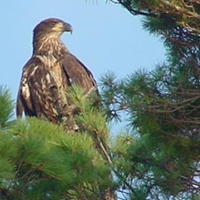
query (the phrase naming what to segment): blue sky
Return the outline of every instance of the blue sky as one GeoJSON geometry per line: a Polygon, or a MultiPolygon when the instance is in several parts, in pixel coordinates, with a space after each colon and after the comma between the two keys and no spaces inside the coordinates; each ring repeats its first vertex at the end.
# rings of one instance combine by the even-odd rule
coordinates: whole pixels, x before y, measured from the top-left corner
{"type": "Polygon", "coordinates": [[[0,69],[0,85],[6,85],[11,91],[14,99],[16,97],[23,66],[31,56],[32,52],[32,29],[42,20],[51,17],[56,17],[68,22],[72,25],[74,30],[72,35],[65,33],[61,38],[71,52],[75,55],[91,70],[98,82],[99,78],[108,71],[112,71],[116,74],[118,78],[122,78],[140,68],[152,69],[156,64],[164,61],[165,57],[165,53],[162,41],[142,30],[141,19],[133,16],[126,10],[119,5],[116,5],[110,2],[106,3],[106,0],[17,0],[7,0],[2,2],[0,10],[1,24],[0,28],[1,32],[0,37],[0,56],[1,60],[0,69]]]}

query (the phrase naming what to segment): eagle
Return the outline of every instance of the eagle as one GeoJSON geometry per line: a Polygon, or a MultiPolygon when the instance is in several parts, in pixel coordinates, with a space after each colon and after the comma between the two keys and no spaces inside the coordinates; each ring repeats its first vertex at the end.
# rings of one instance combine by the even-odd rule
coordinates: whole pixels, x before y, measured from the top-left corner
{"type": "MultiPolygon", "coordinates": [[[[33,30],[33,54],[23,68],[23,70],[18,93],[16,111],[18,117],[22,117],[23,113],[27,116],[34,116],[38,118],[44,118],[54,123],[60,124],[60,123],[64,122],[65,129],[69,132],[78,131],[80,127],[76,124],[74,117],[77,113],[76,109],[73,109],[73,105],[66,94],[72,85],[79,85],[87,96],[92,90],[99,96],[96,82],[90,70],[77,58],[68,50],[60,38],[64,32],[72,32],[72,26],[62,20],[55,18],[49,18],[39,23],[33,30]]],[[[103,199],[116,200],[116,194],[108,188],[103,192],[103,199]]]]}
{"type": "Polygon", "coordinates": [[[33,52],[32,56],[24,66],[18,93],[16,111],[18,118],[24,114],[28,116],[32,116],[41,117],[58,124],[63,122],[63,118],[67,118],[66,125],[66,130],[71,131],[76,131],[78,127],[72,116],[67,116],[67,109],[71,106],[70,102],[67,98],[66,93],[72,84],[78,85],[83,88],[85,94],[93,88],[98,92],[96,82],[90,70],[77,58],[68,50],[60,38],[64,32],[68,32],[72,33],[72,26],[62,20],[55,18],[49,18],[39,23],[33,30],[33,52]]]}

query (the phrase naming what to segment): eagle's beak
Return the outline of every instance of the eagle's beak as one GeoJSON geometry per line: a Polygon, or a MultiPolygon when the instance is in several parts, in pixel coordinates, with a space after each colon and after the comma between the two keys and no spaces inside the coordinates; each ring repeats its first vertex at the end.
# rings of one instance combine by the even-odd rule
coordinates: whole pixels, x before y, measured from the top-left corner
{"type": "Polygon", "coordinates": [[[64,23],[64,28],[63,26],[64,30],[64,31],[69,32],[72,34],[73,30],[72,26],[68,23],[64,23]]]}

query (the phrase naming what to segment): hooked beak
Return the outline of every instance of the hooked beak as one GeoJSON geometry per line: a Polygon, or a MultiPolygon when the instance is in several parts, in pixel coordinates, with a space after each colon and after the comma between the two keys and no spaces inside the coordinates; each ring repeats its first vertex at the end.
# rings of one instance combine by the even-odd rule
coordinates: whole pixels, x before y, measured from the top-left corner
{"type": "Polygon", "coordinates": [[[64,30],[64,31],[69,32],[72,34],[73,30],[72,26],[68,23],[64,23],[64,28],[63,26],[64,30]]]}

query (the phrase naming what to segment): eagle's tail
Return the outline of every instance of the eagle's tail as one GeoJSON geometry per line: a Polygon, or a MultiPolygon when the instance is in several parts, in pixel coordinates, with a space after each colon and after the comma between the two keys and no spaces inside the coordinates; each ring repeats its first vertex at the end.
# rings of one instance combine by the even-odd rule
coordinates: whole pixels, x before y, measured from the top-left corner
{"type": "Polygon", "coordinates": [[[18,92],[17,100],[16,109],[16,113],[17,117],[22,117],[22,116],[24,109],[23,105],[22,104],[21,98],[20,95],[21,97],[20,93],[20,89],[18,92]]]}

